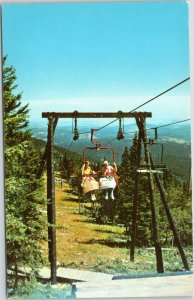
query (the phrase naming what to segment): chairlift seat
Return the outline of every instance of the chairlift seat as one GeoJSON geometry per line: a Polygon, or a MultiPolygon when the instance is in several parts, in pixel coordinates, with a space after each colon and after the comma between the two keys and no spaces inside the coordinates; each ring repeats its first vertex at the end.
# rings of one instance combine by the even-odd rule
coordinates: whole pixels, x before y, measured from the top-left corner
{"type": "Polygon", "coordinates": [[[147,169],[137,169],[137,172],[142,173],[156,173],[163,174],[163,171],[159,170],[147,169]]]}

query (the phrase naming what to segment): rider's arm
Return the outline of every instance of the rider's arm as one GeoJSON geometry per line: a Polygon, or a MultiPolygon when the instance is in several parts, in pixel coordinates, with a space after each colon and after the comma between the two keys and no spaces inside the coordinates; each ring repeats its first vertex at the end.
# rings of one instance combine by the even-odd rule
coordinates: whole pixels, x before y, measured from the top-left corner
{"type": "Polygon", "coordinates": [[[82,175],[83,177],[84,173],[85,164],[83,164],[81,170],[82,175]]]}
{"type": "Polygon", "coordinates": [[[117,166],[115,162],[113,164],[113,168],[116,173],[117,171],[117,166]]]}
{"type": "Polygon", "coordinates": [[[101,170],[102,176],[106,176],[106,170],[103,166],[101,170]]]}

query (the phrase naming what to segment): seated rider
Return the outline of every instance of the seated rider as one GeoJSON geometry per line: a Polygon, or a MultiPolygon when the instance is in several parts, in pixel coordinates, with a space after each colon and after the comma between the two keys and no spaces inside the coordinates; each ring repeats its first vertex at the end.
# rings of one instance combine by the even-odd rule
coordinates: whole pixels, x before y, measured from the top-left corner
{"type": "MultiPolygon", "coordinates": [[[[91,176],[88,176],[93,174],[96,172],[93,172],[90,166],[90,162],[89,161],[85,161],[85,165],[84,163],[81,170],[82,172],[82,178],[83,176],[82,184],[84,187],[84,182],[87,180],[93,180],[95,179],[91,176]]],[[[96,200],[95,192],[93,189],[91,192],[90,190],[91,200],[94,201],[96,200]]]]}
{"type": "MultiPolygon", "coordinates": [[[[113,163],[113,167],[109,165],[108,161],[105,160],[103,163],[103,165],[101,171],[103,177],[110,177],[108,178],[113,177],[114,179],[114,176],[117,171],[117,166],[115,162],[113,163]]],[[[110,197],[112,199],[114,199],[113,188],[109,189],[106,189],[105,199],[108,199],[108,190],[112,191],[111,192],[110,197]]]]}

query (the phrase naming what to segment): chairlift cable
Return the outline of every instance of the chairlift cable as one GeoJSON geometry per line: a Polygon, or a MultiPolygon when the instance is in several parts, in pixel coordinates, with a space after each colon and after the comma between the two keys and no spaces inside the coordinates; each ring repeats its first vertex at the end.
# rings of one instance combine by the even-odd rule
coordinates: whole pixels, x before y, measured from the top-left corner
{"type": "Polygon", "coordinates": [[[130,112],[136,111],[136,110],[145,105],[156,99],[161,96],[175,88],[189,80],[190,80],[190,77],[187,78],[173,86],[166,90],[154,97],[147,101],[135,108],[131,111],[130,112]]]}
{"type": "Polygon", "coordinates": [[[153,129],[158,128],[156,129],[160,128],[165,127],[167,126],[176,124],[188,121],[192,120],[189,118],[184,120],[183,120],[171,123],[159,126],[150,128],[148,129],[153,129]]]}
{"type": "Polygon", "coordinates": [[[83,132],[79,132],[79,135],[86,134],[87,134],[91,133],[91,129],[90,131],[83,132]]]}
{"type": "MultiPolygon", "coordinates": [[[[157,129],[160,128],[173,125],[184,122],[192,120],[189,118],[187,119],[182,120],[174,122],[173,122],[158,126],[147,128],[146,127],[146,131],[149,130],[151,130],[157,128],[157,129]]],[[[139,131],[132,131],[128,132],[124,132],[124,134],[130,134],[138,132],[139,131]]]]}
{"type": "MultiPolygon", "coordinates": [[[[128,112],[130,113],[135,111],[141,107],[142,107],[147,104],[150,103],[150,102],[155,100],[166,93],[174,89],[184,83],[188,81],[189,79],[190,81],[190,77],[187,77],[187,78],[181,81],[175,85],[162,92],[154,97],[138,106],[130,111],[128,112]]],[[[99,131],[112,124],[118,120],[120,118],[117,118],[112,121],[102,126],[95,131],[99,131]]],[[[81,134],[86,134],[91,132],[92,131],[88,131],[84,132],[79,133],[81,134]]]]}
{"type": "Polygon", "coordinates": [[[110,125],[118,120],[119,118],[116,119],[104,125],[96,130],[97,131],[99,131],[104,128],[110,125]]]}
{"type": "Polygon", "coordinates": [[[73,139],[69,145],[67,152],[67,154],[68,154],[72,145],[74,140],[73,139]]]}
{"type": "MultiPolygon", "coordinates": [[[[159,94],[147,101],[143,103],[137,107],[130,111],[130,113],[135,111],[139,108],[145,105],[161,96],[175,88],[189,80],[190,80],[190,77],[189,77],[185,79],[175,85],[171,87],[159,94]]],[[[120,118],[118,118],[112,121],[97,129],[97,131],[98,131],[108,126],[118,120],[120,118]]]]}
{"type": "Polygon", "coordinates": [[[118,138],[116,138],[116,137],[112,139],[111,139],[107,144],[111,143],[118,138]]]}
{"type": "MultiPolygon", "coordinates": [[[[170,123],[169,123],[162,125],[149,128],[144,129],[146,130],[146,131],[160,128],[173,125],[184,122],[192,120],[189,118],[187,119],[186,119],[170,123]]],[[[138,133],[138,130],[134,131],[126,132],[123,133],[125,134],[129,134],[138,133]]],[[[112,141],[116,139],[117,138],[115,138],[111,139],[111,140],[106,143],[108,144],[112,142],[112,141]]]]}

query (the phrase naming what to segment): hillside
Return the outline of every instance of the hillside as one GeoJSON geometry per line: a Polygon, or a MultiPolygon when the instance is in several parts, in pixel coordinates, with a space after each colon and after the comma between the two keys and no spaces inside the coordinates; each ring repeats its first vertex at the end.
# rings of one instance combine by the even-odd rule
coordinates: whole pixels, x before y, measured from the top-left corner
{"type": "MultiPolygon", "coordinates": [[[[137,274],[156,273],[156,261],[154,247],[146,248],[137,248],[135,254],[135,262],[130,262],[130,255],[129,236],[126,232],[124,226],[101,225],[97,224],[92,216],[91,217],[92,206],[91,202],[84,202],[85,210],[84,214],[79,214],[79,204],[77,195],[72,190],[66,181],[63,181],[63,186],[56,185],[56,223],[59,228],[57,231],[57,260],[61,268],[62,267],[86,270],[120,275],[123,274],[137,274]]],[[[164,248],[164,263],[166,272],[182,270],[182,263],[178,251],[175,247],[171,247],[167,248],[164,248]]],[[[192,255],[191,250],[186,248],[186,252],[190,264],[192,264],[192,255]]],[[[45,242],[45,252],[47,256],[47,245],[45,242]]],[[[109,204],[111,208],[111,202],[109,204]]]]}
{"type": "MultiPolygon", "coordinates": [[[[60,158],[65,158],[63,157],[68,156],[68,160],[72,162],[74,167],[76,171],[80,170],[82,161],[82,158],[78,153],[71,151],[68,152],[67,149],[65,149],[56,145],[54,145],[54,158],[55,170],[58,171],[65,171],[64,165],[62,164],[60,164],[60,158]]],[[[42,156],[45,150],[46,145],[46,141],[40,139],[34,138],[32,138],[33,144],[40,154],[42,156]]]]}

